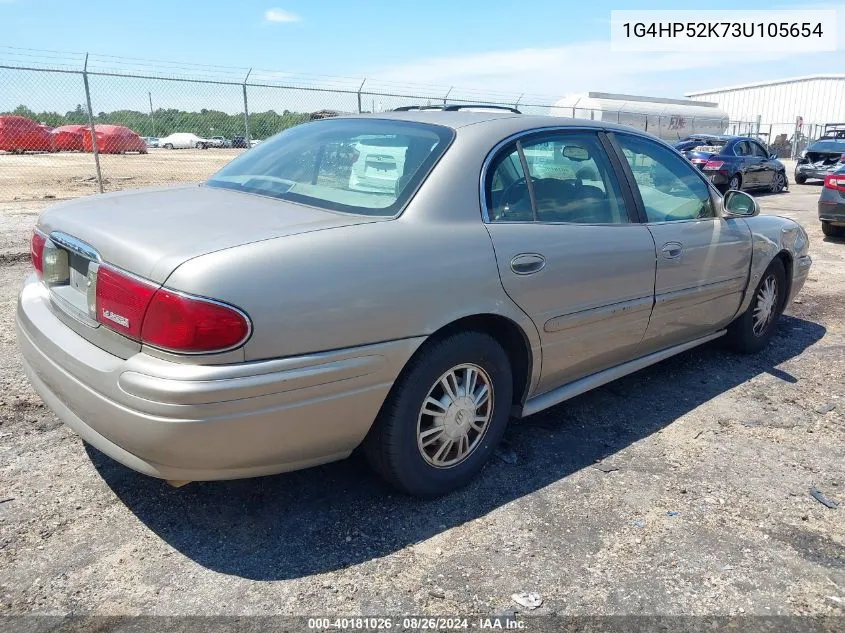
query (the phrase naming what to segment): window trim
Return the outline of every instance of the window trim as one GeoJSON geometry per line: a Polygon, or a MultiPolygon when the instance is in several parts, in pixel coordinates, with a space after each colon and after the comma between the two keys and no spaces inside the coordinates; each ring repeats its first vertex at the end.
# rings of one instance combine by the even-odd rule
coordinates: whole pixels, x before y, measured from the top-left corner
{"type": "Polygon", "coordinates": [[[595,226],[618,227],[635,226],[642,222],[637,205],[637,199],[630,190],[630,186],[625,180],[626,174],[621,170],[618,158],[611,149],[613,144],[608,144],[606,137],[610,130],[597,126],[551,126],[528,129],[512,134],[498,142],[487,154],[481,168],[479,184],[480,206],[483,224],[505,224],[509,225],[524,224],[531,224],[557,226],[595,226]],[[610,172],[616,179],[629,221],[625,223],[586,223],[564,222],[548,222],[537,220],[537,211],[533,191],[533,184],[529,186],[533,215],[535,219],[531,221],[495,222],[490,218],[486,187],[488,172],[491,165],[509,145],[513,144],[520,157],[520,162],[529,182],[530,174],[522,149],[521,141],[527,137],[548,135],[558,133],[569,133],[576,134],[585,132],[595,135],[601,148],[604,150],[610,164],[610,172]]]}
{"type": "Polygon", "coordinates": [[[613,130],[608,130],[606,134],[615,151],[629,187],[636,202],[636,208],[640,218],[640,223],[647,225],[681,224],[686,223],[720,219],[719,206],[721,195],[712,183],[696,168],[690,164],[691,171],[706,187],[709,195],[714,215],[708,218],[692,218],[680,220],[649,221],[640,192],[631,168],[616,137],[621,136],[635,137],[667,149],[683,162],[688,163],[687,159],[677,150],[659,139],[636,133],[624,131],[620,132],[613,130]]]}

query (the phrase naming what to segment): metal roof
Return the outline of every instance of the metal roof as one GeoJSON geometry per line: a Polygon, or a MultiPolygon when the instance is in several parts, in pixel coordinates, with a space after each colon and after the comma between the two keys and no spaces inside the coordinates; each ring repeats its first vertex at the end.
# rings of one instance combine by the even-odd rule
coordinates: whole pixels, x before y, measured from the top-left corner
{"type": "Polygon", "coordinates": [[[701,95],[739,90],[767,86],[810,81],[815,80],[836,79],[845,81],[845,73],[830,73],[828,74],[818,74],[796,77],[750,83],[706,90],[702,90],[684,93],[685,97],[693,97],[701,95]]]}

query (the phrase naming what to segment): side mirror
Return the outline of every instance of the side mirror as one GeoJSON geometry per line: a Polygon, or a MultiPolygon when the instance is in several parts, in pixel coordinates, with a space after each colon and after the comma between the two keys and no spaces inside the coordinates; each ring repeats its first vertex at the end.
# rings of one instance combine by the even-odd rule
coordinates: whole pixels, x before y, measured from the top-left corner
{"type": "Polygon", "coordinates": [[[724,211],[723,215],[726,219],[742,217],[751,217],[759,215],[760,211],[760,207],[758,201],[747,193],[737,190],[730,190],[723,196],[723,205],[724,211]]]}

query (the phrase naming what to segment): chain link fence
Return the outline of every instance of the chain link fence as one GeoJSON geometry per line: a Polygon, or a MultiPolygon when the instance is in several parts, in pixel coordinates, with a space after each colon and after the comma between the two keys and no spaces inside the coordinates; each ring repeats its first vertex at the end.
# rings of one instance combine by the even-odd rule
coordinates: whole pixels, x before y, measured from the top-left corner
{"type": "MultiPolygon", "coordinates": [[[[202,181],[242,152],[278,132],[313,118],[318,113],[384,112],[401,106],[484,103],[518,108],[522,113],[587,118],[631,125],[669,139],[712,128],[712,122],[690,120],[678,128],[676,119],[633,112],[580,111],[554,107],[555,98],[462,90],[454,88],[408,86],[359,79],[329,77],[303,79],[286,73],[197,65],[188,67],[170,62],[152,62],[76,54],[49,55],[42,51],[30,52],[0,52],[0,162],[0,204],[64,198],[128,188],[202,181]]],[[[759,124],[732,120],[724,132],[749,135],[759,124]]]]}

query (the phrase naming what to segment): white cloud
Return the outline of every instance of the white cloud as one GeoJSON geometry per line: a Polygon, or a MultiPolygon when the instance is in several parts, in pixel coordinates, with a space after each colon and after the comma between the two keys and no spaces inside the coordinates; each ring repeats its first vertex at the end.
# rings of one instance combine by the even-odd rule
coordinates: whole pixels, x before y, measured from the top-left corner
{"type": "Polygon", "coordinates": [[[277,8],[270,8],[265,13],[265,19],[267,22],[282,23],[291,23],[300,21],[300,17],[292,12],[277,8]]]}
{"type": "MultiPolygon", "coordinates": [[[[644,89],[659,88],[665,80],[660,77],[661,73],[690,71],[703,68],[720,67],[735,61],[735,54],[713,52],[706,54],[677,53],[611,52],[609,41],[593,41],[548,48],[530,48],[494,51],[419,60],[369,73],[369,77],[390,81],[458,86],[489,91],[557,95],[588,90],[603,90],[615,92],[633,91],[642,95],[644,89]]],[[[743,54],[743,64],[772,61],[794,56],[794,53],[749,53],[743,54]]],[[[682,86],[663,86],[662,93],[680,93],[682,86]]]]}
{"type": "Polygon", "coordinates": [[[463,88],[490,92],[557,96],[590,90],[623,93],[680,97],[684,92],[698,88],[765,79],[802,74],[786,67],[804,68],[804,72],[833,72],[837,57],[845,46],[845,5],[841,1],[812,3],[806,7],[837,9],[837,23],[826,28],[836,28],[839,50],[835,53],[809,53],[777,51],[746,51],[739,56],[732,52],[720,52],[716,46],[706,53],[670,52],[612,52],[609,38],[570,43],[554,47],[501,50],[418,59],[393,66],[372,69],[362,74],[372,79],[411,84],[434,84],[447,87],[463,88]],[[741,66],[737,68],[737,59],[741,59],[741,66]]]}

